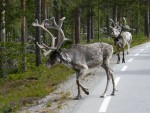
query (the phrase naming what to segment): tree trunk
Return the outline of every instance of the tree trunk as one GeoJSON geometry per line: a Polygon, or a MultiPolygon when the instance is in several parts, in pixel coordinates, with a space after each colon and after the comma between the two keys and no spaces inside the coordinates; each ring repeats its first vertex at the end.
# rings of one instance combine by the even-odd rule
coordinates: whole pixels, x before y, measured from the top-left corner
{"type": "Polygon", "coordinates": [[[5,5],[5,0],[2,0],[2,10],[1,15],[2,15],[1,19],[1,23],[0,36],[0,42],[6,42],[6,37],[5,24],[5,7],[6,3],[5,5]]]}
{"type": "MultiPolygon", "coordinates": [[[[58,1],[56,0],[54,1],[55,9],[55,14],[56,18],[56,22],[59,26],[61,15],[61,9],[60,5],[61,5],[59,0],[58,1]]],[[[60,39],[60,35],[58,31],[59,30],[55,30],[55,37],[57,37],[55,43],[56,46],[57,44],[58,43],[60,39]]]]}
{"type": "Polygon", "coordinates": [[[116,3],[116,0],[113,6],[113,19],[116,24],[117,22],[117,13],[118,7],[116,3]]]}
{"type": "Polygon", "coordinates": [[[136,31],[136,35],[138,35],[140,30],[139,26],[140,28],[140,2],[138,1],[137,14],[137,22],[136,31]]]}
{"type": "Polygon", "coordinates": [[[6,73],[6,62],[5,58],[6,60],[5,56],[6,58],[5,53],[6,49],[5,51],[5,46],[4,46],[6,42],[6,38],[5,23],[5,7],[6,3],[5,0],[2,0],[1,2],[2,4],[1,5],[2,9],[1,7],[2,10],[0,11],[1,15],[0,13],[1,17],[0,20],[1,18],[0,25],[0,42],[2,42],[0,46],[0,78],[5,78],[7,74],[6,73]]]}
{"type": "Polygon", "coordinates": [[[91,21],[91,8],[90,6],[88,11],[87,18],[87,43],[90,43],[91,41],[91,26],[92,22],[91,21]]]}
{"type": "Polygon", "coordinates": [[[109,22],[110,18],[109,9],[109,0],[107,0],[107,9],[106,14],[107,12],[106,18],[106,22],[107,34],[107,38],[109,36],[110,32],[110,26],[109,28],[110,24],[110,20],[109,22]]]}
{"type": "Polygon", "coordinates": [[[81,12],[79,7],[78,6],[75,10],[75,44],[79,44],[80,42],[80,14],[81,12]]]}
{"type": "Polygon", "coordinates": [[[26,18],[24,14],[25,10],[25,0],[21,0],[21,6],[22,14],[23,14],[21,18],[21,35],[22,49],[22,71],[26,71],[26,55],[25,57],[26,53],[26,44],[25,46],[26,42],[26,18]]]}
{"type": "Polygon", "coordinates": [[[100,0],[98,0],[98,41],[100,37],[100,0]]]}
{"type": "MultiPolygon", "coordinates": [[[[46,0],[42,0],[41,3],[42,1],[41,5],[42,19],[43,20],[48,18],[48,14],[47,16],[48,12],[47,14],[48,10],[48,1],[46,0]]],[[[46,39],[46,32],[44,31],[42,32],[43,38],[43,42],[47,45],[48,45],[48,41],[46,39]]]]}
{"type": "Polygon", "coordinates": [[[110,26],[109,28],[110,24],[110,21],[109,23],[110,18],[109,14],[107,14],[106,18],[106,22],[107,34],[107,38],[109,36],[110,32],[110,26]]]}
{"type": "Polygon", "coordinates": [[[144,22],[145,23],[144,28],[145,28],[144,31],[146,37],[150,37],[150,35],[149,30],[150,32],[149,25],[150,25],[149,20],[149,13],[150,15],[149,10],[149,2],[148,1],[150,0],[146,0],[145,2],[145,6],[146,10],[145,8],[144,22]]]}
{"type": "Polygon", "coordinates": [[[91,38],[93,41],[94,37],[94,27],[93,14],[93,10],[91,6],[91,12],[90,16],[91,20],[91,38]]]}
{"type": "MultiPolygon", "coordinates": [[[[75,19],[73,20],[72,31],[72,36],[73,44],[75,44],[76,43],[75,38],[75,19]]],[[[73,13],[73,17],[75,17],[75,10],[73,13]]]]}
{"type": "Polygon", "coordinates": [[[48,17],[48,12],[47,14],[48,10],[47,12],[48,8],[48,0],[42,0],[41,3],[42,1],[41,6],[42,11],[41,9],[43,19],[47,19],[48,17]]]}
{"type": "MultiPolygon", "coordinates": [[[[40,24],[41,22],[41,0],[35,0],[36,6],[36,18],[40,24]]],[[[41,58],[40,49],[36,44],[36,66],[39,66],[41,63],[41,58]]],[[[36,42],[41,43],[40,37],[41,39],[41,28],[37,27],[36,28],[36,33],[35,40],[36,42]]]]}
{"type": "Polygon", "coordinates": [[[117,22],[121,23],[122,15],[122,9],[121,5],[118,5],[118,9],[119,9],[117,13],[118,13],[117,18],[117,22]]]}

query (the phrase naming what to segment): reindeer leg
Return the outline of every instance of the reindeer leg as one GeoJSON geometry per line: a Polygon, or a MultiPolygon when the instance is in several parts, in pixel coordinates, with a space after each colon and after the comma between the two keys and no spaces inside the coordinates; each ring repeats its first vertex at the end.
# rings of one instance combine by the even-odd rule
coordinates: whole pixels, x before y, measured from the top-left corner
{"type": "Polygon", "coordinates": [[[80,92],[79,77],[80,75],[79,76],[79,71],[76,70],[76,82],[78,90],[78,92],[77,96],[73,99],[78,100],[82,98],[80,92]]]}
{"type": "Polygon", "coordinates": [[[110,75],[112,80],[113,87],[113,91],[112,91],[111,95],[115,95],[116,93],[116,91],[118,91],[116,88],[114,79],[112,71],[110,71],[110,75]]]}
{"type": "Polygon", "coordinates": [[[129,52],[130,44],[128,42],[127,47],[128,47],[127,50],[127,54],[129,54],[129,52]]]}
{"type": "Polygon", "coordinates": [[[77,99],[81,99],[80,88],[84,91],[85,94],[89,95],[89,92],[87,88],[82,85],[79,81],[79,77],[86,74],[86,73],[88,69],[88,67],[87,66],[82,64],[83,65],[79,65],[81,63],[78,63],[78,68],[79,66],[80,68],[80,69],[77,73],[76,71],[77,76],[77,80],[76,81],[78,89],[78,94],[76,98],[77,99]]]}
{"type": "Polygon", "coordinates": [[[106,92],[107,92],[108,87],[110,80],[110,78],[107,74],[107,81],[106,86],[104,92],[100,97],[103,98],[107,96],[106,92]]]}
{"type": "Polygon", "coordinates": [[[103,97],[101,98],[106,97],[106,94],[110,80],[110,70],[108,66],[108,63],[107,65],[105,61],[102,65],[102,66],[105,70],[107,75],[107,81],[106,86],[104,92],[100,97],[103,97]]]}
{"type": "Polygon", "coordinates": [[[118,47],[117,49],[117,55],[118,57],[117,64],[121,63],[120,62],[120,51],[118,47]]]}
{"type": "Polygon", "coordinates": [[[120,53],[117,54],[118,57],[117,64],[120,64],[120,53]]]}
{"type": "MultiPolygon", "coordinates": [[[[83,66],[83,69],[81,69],[79,74],[83,76],[85,75],[88,69],[89,68],[85,65],[81,65],[83,66]]],[[[79,85],[84,92],[85,94],[89,95],[89,92],[87,88],[85,87],[79,82],[79,85]]]]}
{"type": "Polygon", "coordinates": [[[81,87],[85,94],[89,95],[89,93],[88,88],[84,87],[80,82],[79,85],[81,87]]]}
{"type": "Polygon", "coordinates": [[[79,100],[80,99],[82,98],[80,93],[80,89],[79,80],[77,79],[76,81],[78,90],[78,94],[75,99],[79,100]]]}
{"type": "Polygon", "coordinates": [[[125,63],[124,51],[124,47],[123,49],[123,54],[122,63],[125,63]]]}
{"type": "Polygon", "coordinates": [[[76,81],[78,89],[78,94],[75,99],[79,100],[79,99],[83,98],[81,97],[80,86],[81,88],[85,93],[85,94],[89,95],[89,93],[88,89],[83,86],[79,81],[79,76],[77,74],[77,80],[76,81]]]}

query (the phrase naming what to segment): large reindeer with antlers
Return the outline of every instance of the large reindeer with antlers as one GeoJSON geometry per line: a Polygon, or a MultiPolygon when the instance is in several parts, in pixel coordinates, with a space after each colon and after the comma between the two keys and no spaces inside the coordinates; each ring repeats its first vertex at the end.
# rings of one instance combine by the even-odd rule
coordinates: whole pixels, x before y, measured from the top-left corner
{"type": "Polygon", "coordinates": [[[114,25],[114,27],[110,26],[111,30],[112,30],[112,34],[114,38],[114,42],[116,46],[117,50],[117,54],[118,58],[117,62],[119,65],[120,61],[120,51],[121,47],[123,50],[123,54],[122,63],[125,63],[125,57],[124,53],[126,45],[127,47],[127,54],[129,54],[129,51],[130,45],[132,41],[132,37],[131,33],[126,30],[129,30],[130,29],[129,26],[126,25],[126,20],[123,16],[123,20],[124,22],[122,26],[119,26],[119,23],[115,23],[111,18],[110,20],[114,25]]]}
{"type": "Polygon", "coordinates": [[[39,24],[37,20],[36,21],[33,25],[35,27],[39,27],[46,31],[52,38],[52,42],[51,47],[46,46],[44,43],[40,44],[37,43],[37,44],[44,52],[45,57],[46,55],[50,54],[48,61],[46,62],[46,66],[50,67],[51,66],[56,63],[62,63],[66,64],[74,69],[76,73],[76,81],[78,89],[78,93],[76,99],[81,99],[80,88],[85,92],[85,94],[89,95],[89,93],[88,89],[81,84],[79,80],[79,78],[87,73],[88,69],[96,66],[100,66],[104,68],[106,72],[107,76],[107,82],[105,90],[101,97],[105,97],[106,96],[106,92],[108,88],[108,85],[111,78],[112,80],[113,88],[112,95],[115,95],[116,90],[115,85],[112,68],[111,70],[109,62],[113,54],[113,47],[110,45],[106,43],[96,43],[85,45],[77,44],[73,45],[70,49],[60,49],[60,48],[62,44],[66,39],[63,31],[61,28],[65,18],[64,16],[61,20],[60,18],[60,24],[57,24],[54,17],[53,17],[49,20],[45,20],[41,23],[43,24],[39,24]],[[48,28],[52,28],[58,30],[60,34],[60,39],[57,45],[55,47],[55,38],[48,30],[48,28]]]}

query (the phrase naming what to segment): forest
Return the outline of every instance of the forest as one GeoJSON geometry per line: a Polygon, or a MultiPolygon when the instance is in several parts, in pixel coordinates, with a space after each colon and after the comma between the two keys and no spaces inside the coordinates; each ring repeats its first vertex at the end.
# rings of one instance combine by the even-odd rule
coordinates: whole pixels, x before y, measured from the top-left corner
{"type": "MultiPolygon", "coordinates": [[[[52,40],[46,32],[42,29],[33,27],[32,24],[37,19],[39,23],[46,19],[50,19],[51,17],[55,17],[57,23],[59,23],[62,17],[66,17],[63,24],[62,28],[68,40],[64,43],[62,48],[69,48],[73,44],[84,44],[96,42],[106,42],[113,45],[113,40],[110,34],[111,32],[110,27],[110,18],[114,20],[115,23],[119,22],[120,26],[123,22],[123,17],[125,17],[127,21],[127,25],[132,29],[133,41],[132,46],[143,43],[149,41],[150,33],[150,0],[0,0],[0,111],[6,112],[10,110],[13,111],[20,108],[20,106],[26,106],[27,104],[31,104],[31,101],[40,98],[45,95],[54,90],[57,87],[52,87],[64,80],[74,72],[70,69],[60,64],[56,65],[51,69],[47,69],[44,64],[48,57],[44,57],[41,50],[36,46],[35,42],[44,43],[50,46],[52,40]],[[34,90],[38,89],[38,91],[34,90]]],[[[59,32],[55,30],[51,30],[51,33],[57,38],[56,42],[58,41],[60,36],[59,32]]]]}

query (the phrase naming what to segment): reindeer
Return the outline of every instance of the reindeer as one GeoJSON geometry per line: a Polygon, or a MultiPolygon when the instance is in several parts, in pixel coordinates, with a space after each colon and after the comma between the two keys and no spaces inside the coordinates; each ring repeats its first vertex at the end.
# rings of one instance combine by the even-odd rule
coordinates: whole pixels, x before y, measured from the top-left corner
{"type": "Polygon", "coordinates": [[[117,61],[118,65],[120,62],[120,51],[121,47],[123,50],[123,54],[122,63],[125,63],[125,59],[124,52],[126,45],[127,47],[127,54],[129,54],[129,51],[130,45],[132,41],[132,36],[130,32],[126,31],[126,30],[130,28],[126,25],[126,20],[127,19],[123,18],[124,22],[123,26],[119,26],[119,24],[116,24],[111,18],[110,21],[114,23],[115,26],[113,27],[110,26],[110,27],[112,31],[111,35],[112,34],[114,38],[114,44],[116,45],[117,51],[118,60],[117,61]]]}
{"type": "Polygon", "coordinates": [[[114,79],[113,75],[113,71],[110,67],[109,61],[113,54],[113,47],[110,45],[106,43],[100,42],[101,43],[96,43],[85,45],[77,44],[73,45],[70,49],[62,49],[60,48],[62,44],[66,39],[63,31],[61,28],[65,18],[64,16],[61,20],[60,18],[60,24],[57,24],[54,17],[53,17],[49,20],[45,20],[41,23],[43,24],[39,24],[37,20],[33,24],[34,27],[39,27],[46,31],[52,38],[52,42],[51,47],[48,46],[44,44],[45,43],[39,44],[37,41],[36,43],[40,49],[44,51],[44,55],[46,56],[46,55],[50,54],[48,61],[46,62],[46,66],[49,67],[57,63],[62,63],[69,66],[74,70],[75,70],[76,76],[76,82],[78,90],[78,95],[77,93],[76,99],[81,99],[80,88],[82,89],[85,94],[89,95],[89,93],[88,89],[81,84],[79,80],[80,76],[84,76],[90,68],[97,66],[100,66],[105,69],[107,76],[107,83],[104,92],[101,97],[105,97],[106,96],[106,92],[108,88],[108,85],[110,81],[110,79],[112,80],[113,88],[111,95],[115,95],[116,91],[114,79]],[[60,34],[60,39],[57,45],[55,47],[55,39],[56,39],[48,30],[48,28],[52,28],[58,30],[60,34]]]}

